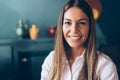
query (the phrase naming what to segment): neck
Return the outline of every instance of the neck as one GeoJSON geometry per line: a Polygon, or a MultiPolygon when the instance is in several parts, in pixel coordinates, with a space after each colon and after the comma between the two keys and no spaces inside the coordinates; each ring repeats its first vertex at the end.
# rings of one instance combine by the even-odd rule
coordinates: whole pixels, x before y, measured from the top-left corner
{"type": "Polygon", "coordinates": [[[71,51],[71,58],[72,56],[74,60],[77,59],[75,58],[83,54],[83,52],[85,48],[86,47],[83,47],[78,49],[76,48],[72,48],[71,51]]]}
{"type": "Polygon", "coordinates": [[[67,55],[68,60],[70,65],[70,69],[72,65],[76,58],[77,57],[83,54],[83,52],[85,48],[86,47],[80,47],[82,48],[77,49],[79,48],[70,48],[70,50],[68,50],[67,55]]]}
{"type": "Polygon", "coordinates": [[[85,48],[86,47],[81,47],[79,48],[69,48],[71,49],[67,51],[69,51],[67,54],[68,60],[70,60],[74,61],[76,58],[77,57],[83,54],[83,52],[85,48]]]}

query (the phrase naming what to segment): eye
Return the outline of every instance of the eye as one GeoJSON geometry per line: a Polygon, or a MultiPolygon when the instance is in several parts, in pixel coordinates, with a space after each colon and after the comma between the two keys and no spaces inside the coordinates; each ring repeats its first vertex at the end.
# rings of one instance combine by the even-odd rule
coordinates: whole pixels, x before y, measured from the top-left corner
{"type": "Polygon", "coordinates": [[[87,22],[79,22],[79,25],[87,25],[87,22]]]}
{"type": "Polygon", "coordinates": [[[71,25],[71,22],[67,21],[63,23],[66,25],[71,25]]]}

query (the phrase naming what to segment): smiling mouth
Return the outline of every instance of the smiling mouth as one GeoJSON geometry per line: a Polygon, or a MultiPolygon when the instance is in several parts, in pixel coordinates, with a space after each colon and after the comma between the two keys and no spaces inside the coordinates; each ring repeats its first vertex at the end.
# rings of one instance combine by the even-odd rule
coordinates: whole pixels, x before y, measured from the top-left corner
{"type": "Polygon", "coordinates": [[[79,36],[69,36],[70,39],[75,41],[80,40],[81,37],[79,36]]]}

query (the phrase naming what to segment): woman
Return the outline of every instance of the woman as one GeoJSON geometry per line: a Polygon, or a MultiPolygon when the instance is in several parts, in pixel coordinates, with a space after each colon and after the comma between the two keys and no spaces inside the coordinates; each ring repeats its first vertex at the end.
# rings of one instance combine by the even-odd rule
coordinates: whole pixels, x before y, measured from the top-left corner
{"type": "Polygon", "coordinates": [[[110,58],[103,54],[99,52],[97,52],[96,47],[96,41],[95,25],[91,7],[84,1],[82,0],[69,0],[65,5],[62,10],[59,18],[58,25],[56,40],[54,52],[53,50],[46,58],[42,66],[41,79],[42,80],[118,80],[117,70],[116,69],[115,65],[110,58]]]}

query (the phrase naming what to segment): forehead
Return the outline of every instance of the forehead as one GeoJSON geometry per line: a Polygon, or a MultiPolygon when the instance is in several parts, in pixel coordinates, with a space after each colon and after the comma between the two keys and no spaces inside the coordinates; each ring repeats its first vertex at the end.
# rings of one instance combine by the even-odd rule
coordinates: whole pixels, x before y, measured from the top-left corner
{"type": "Polygon", "coordinates": [[[69,20],[69,18],[73,19],[73,18],[77,19],[84,18],[88,19],[87,15],[83,12],[81,8],[76,7],[72,7],[68,9],[64,14],[64,18],[68,18],[69,20]]]}

